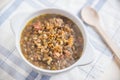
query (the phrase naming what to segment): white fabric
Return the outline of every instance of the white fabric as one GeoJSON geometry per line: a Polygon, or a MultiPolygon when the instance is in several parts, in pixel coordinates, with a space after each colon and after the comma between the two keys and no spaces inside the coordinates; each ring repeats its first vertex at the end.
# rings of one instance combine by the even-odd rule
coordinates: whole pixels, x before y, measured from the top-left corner
{"type": "MultiPolygon", "coordinates": [[[[32,0],[21,0],[22,2],[18,7],[18,8],[11,13],[9,17],[3,22],[2,18],[0,20],[2,23],[0,26],[0,80],[40,80],[41,76],[42,75],[38,73],[33,69],[25,63],[24,63],[15,47],[15,36],[11,29],[11,23],[10,25],[11,19],[15,18],[14,16],[22,12],[31,12],[36,11],[45,7],[49,7],[56,6],[67,10],[71,12],[71,13],[75,13],[75,14],[80,11],[80,10],[83,6],[90,5],[96,9],[100,15],[100,16],[102,20],[102,24],[106,27],[102,27],[111,38],[113,41],[117,43],[120,48],[120,34],[119,36],[120,30],[120,21],[119,23],[120,17],[120,1],[116,0],[63,0],[39,0],[34,1],[32,0]],[[16,55],[18,59],[14,59],[15,57],[16,55]]],[[[86,66],[79,66],[67,72],[54,76],[51,77],[50,80],[99,80],[102,75],[104,75],[104,70],[109,66],[110,68],[109,64],[112,59],[112,57],[111,53],[106,47],[100,38],[94,30],[90,27],[86,26],[89,35],[90,41],[94,48],[95,54],[95,58],[94,62],[86,66]]],[[[4,13],[8,8],[9,7],[5,8],[4,9],[4,10],[0,12],[0,18],[3,12],[4,13]]],[[[5,17],[5,16],[3,17],[4,19],[5,17]]],[[[14,7],[16,6],[15,4],[14,7]]]]}

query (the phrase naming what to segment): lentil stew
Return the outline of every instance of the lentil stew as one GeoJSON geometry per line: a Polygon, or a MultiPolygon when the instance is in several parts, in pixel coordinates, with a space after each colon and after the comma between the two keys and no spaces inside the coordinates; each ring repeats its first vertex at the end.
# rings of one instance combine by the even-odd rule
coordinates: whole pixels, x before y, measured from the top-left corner
{"type": "Polygon", "coordinates": [[[45,15],[41,15],[34,18],[28,22],[22,32],[20,42],[21,50],[25,58],[31,63],[36,66],[44,69],[53,70],[58,70],[63,69],[67,67],[68,67],[76,62],[80,57],[82,53],[84,45],[84,42],[83,37],[80,31],[75,23],[71,20],[66,17],[62,16],[63,15],[53,14],[43,14],[45,15]]]}

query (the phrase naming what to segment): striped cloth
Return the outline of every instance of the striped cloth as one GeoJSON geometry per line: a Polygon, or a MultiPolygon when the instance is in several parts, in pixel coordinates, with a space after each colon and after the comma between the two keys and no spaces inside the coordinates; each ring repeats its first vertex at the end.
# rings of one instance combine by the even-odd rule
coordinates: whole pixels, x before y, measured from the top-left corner
{"type": "MultiPolygon", "coordinates": [[[[85,6],[89,5],[93,7],[100,13],[101,9],[102,11],[107,9],[109,1],[105,0],[64,0],[65,1],[61,0],[11,0],[11,4],[10,2],[5,8],[0,11],[0,80],[97,80],[103,75],[107,65],[109,65],[109,63],[111,59],[111,54],[104,44],[103,43],[100,38],[92,28],[88,27],[88,25],[86,25],[88,34],[89,34],[90,41],[94,48],[95,54],[95,58],[94,62],[86,66],[82,66],[76,67],[73,69],[67,72],[53,76],[50,77],[50,76],[43,75],[35,70],[25,63],[21,57],[20,56],[15,46],[15,37],[14,33],[11,28],[12,27],[11,21],[14,20],[15,22],[17,16],[21,16],[18,14],[25,12],[32,12],[37,11],[43,8],[48,7],[59,7],[67,10],[71,12],[72,13],[78,14],[81,8],[85,6]]],[[[105,18],[104,20],[106,20],[105,18]]]]}

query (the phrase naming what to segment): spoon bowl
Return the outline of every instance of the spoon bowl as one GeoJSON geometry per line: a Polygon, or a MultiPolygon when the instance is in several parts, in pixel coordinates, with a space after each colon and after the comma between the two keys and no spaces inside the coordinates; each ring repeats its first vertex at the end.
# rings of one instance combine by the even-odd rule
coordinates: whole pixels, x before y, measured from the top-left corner
{"type": "Polygon", "coordinates": [[[88,6],[84,8],[81,12],[81,14],[83,21],[87,23],[87,24],[93,26],[94,25],[98,26],[95,24],[99,24],[99,16],[97,12],[92,8],[88,6]]]}

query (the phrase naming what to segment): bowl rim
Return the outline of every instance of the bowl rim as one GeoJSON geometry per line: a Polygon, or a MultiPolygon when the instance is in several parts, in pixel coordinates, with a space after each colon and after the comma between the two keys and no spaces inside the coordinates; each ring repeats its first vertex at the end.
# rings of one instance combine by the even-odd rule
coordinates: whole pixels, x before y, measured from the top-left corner
{"type": "MultiPolygon", "coordinates": [[[[20,27],[24,26],[20,31],[19,33],[18,31],[18,34],[16,38],[16,46],[19,52],[21,57],[22,57],[25,62],[33,68],[41,72],[50,73],[60,73],[68,70],[71,69],[76,66],[79,62],[79,61],[84,54],[84,53],[86,49],[86,45],[87,47],[88,41],[86,31],[84,26],[81,20],[79,19],[81,18],[79,18],[75,15],[71,13],[70,12],[63,9],[57,8],[45,8],[43,9],[42,9],[36,12],[34,12],[28,16],[24,22],[20,25],[20,27]],[[63,12],[62,16],[64,16],[71,20],[70,18],[71,17],[72,17],[78,21],[79,23],[74,22],[74,20],[72,20],[76,25],[77,25],[83,36],[84,40],[84,46],[83,51],[81,56],[76,62],[69,66],[63,69],[57,70],[51,70],[43,69],[39,67],[36,66],[27,60],[24,56],[21,50],[20,46],[20,42],[21,34],[24,28],[27,23],[28,22],[33,18],[37,16],[41,15],[40,12],[48,11],[52,11],[50,10],[63,12]],[[65,16],[64,13],[70,15],[70,17],[69,17],[65,16]],[[80,24],[80,26],[79,26],[76,24],[80,24]],[[36,14],[38,15],[35,15],[36,14]]],[[[55,14],[57,13],[52,13],[55,14]]]]}

